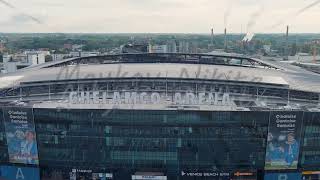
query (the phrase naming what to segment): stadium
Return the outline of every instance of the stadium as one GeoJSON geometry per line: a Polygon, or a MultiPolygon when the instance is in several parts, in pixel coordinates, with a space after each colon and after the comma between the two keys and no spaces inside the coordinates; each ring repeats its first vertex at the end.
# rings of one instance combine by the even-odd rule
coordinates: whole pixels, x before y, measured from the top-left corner
{"type": "Polygon", "coordinates": [[[183,54],[127,54],[74,58],[48,63],[26,68],[14,73],[0,76],[0,179],[17,179],[22,176],[26,179],[59,180],[69,179],[162,180],[231,180],[280,179],[284,180],[307,179],[320,179],[320,75],[285,63],[235,55],[183,54]]]}

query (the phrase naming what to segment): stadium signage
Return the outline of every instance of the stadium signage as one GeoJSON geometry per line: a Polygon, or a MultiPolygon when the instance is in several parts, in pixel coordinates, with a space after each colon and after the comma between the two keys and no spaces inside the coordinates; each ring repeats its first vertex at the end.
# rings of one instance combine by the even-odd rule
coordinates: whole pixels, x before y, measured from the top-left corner
{"type": "Polygon", "coordinates": [[[132,175],[132,180],[167,180],[167,176],[161,176],[145,175],[132,175]]]}
{"type": "Polygon", "coordinates": [[[265,166],[265,170],[293,169],[297,169],[298,164],[299,160],[299,149],[301,142],[301,131],[303,112],[273,112],[270,116],[267,142],[266,151],[265,166]],[[281,151],[276,150],[281,148],[281,151]]]}
{"type": "Polygon", "coordinates": [[[84,91],[78,92],[70,92],[69,97],[69,103],[74,104],[163,104],[168,102],[168,100],[171,104],[180,105],[206,105],[227,106],[231,106],[231,101],[229,93],[217,93],[219,92],[211,93],[175,93],[172,95],[168,96],[162,93],[156,92],[151,93],[143,92],[115,92],[109,93],[105,91],[84,91]]]}
{"type": "Polygon", "coordinates": [[[188,172],[182,171],[181,174],[181,176],[186,177],[230,177],[231,174],[228,172],[188,172]]]}

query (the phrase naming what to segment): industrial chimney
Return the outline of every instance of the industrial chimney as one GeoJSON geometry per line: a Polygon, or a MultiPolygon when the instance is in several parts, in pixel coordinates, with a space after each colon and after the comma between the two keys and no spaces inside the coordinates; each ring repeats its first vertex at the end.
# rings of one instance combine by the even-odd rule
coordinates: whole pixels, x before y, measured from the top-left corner
{"type": "Polygon", "coordinates": [[[212,27],[211,32],[211,45],[215,44],[214,43],[214,29],[212,27]]]}
{"type": "Polygon", "coordinates": [[[213,51],[214,49],[214,30],[212,27],[211,32],[211,37],[210,44],[208,46],[209,51],[213,51]]]}
{"type": "Polygon", "coordinates": [[[227,30],[225,27],[224,32],[224,51],[227,52],[227,47],[228,49],[227,44],[227,30]]]}
{"type": "Polygon", "coordinates": [[[289,52],[289,41],[288,43],[289,39],[288,41],[289,35],[289,27],[287,24],[286,33],[286,40],[285,45],[284,56],[284,60],[288,60],[289,52]]]}

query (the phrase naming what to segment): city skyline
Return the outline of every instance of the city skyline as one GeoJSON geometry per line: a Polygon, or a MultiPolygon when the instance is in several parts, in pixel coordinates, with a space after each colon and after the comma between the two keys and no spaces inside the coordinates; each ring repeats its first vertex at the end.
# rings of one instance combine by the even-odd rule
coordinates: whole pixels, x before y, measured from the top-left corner
{"type": "Polygon", "coordinates": [[[296,0],[285,0],[280,2],[273,0],[266,1],[258,0],[230,0],[226,1],[210,0],[198,0],[196,3],[191,0],[141,0],[137,1],[129,0],[111,0],[107,1],[97,0],[90,1],[78,0],[79,1],[71,0],[65,2],[61,0],[54,1],[42,0],[19,1],[17,0],[8,1],[0,0],[0,7],[2,14],[0,21],[0,32],[13,32],[22,33],[41,32],[45,33],[50,32],[75,33],[182,33],[209,33],[211,26],[215,32],[221,34],[226,26],[229,33],[271,33],[284,32],[286,25],[290,25],[290,32],[295,33],[317,33],[320,29],[320,24],[316,24],[316,18],[320,16],[320,8],[319,1],[311,0],[302,1],[296,0]]]}

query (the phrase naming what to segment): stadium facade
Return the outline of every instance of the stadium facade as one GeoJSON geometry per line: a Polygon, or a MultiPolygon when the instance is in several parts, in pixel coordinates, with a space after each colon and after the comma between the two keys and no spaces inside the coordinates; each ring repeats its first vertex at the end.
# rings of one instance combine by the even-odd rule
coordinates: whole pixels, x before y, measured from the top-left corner
{"type": "Polygon", "coordinates": [[[0,179],[31,179],[56,180],[63,179],[168,180],[182,179],[211,180],[220,180],[289,179],[320,179],[320,75],[286,64],[239,56],[225,56],[201,54],[126,54],[68,59],[26,68],[15,73],[0,76],[0,179]]]}

